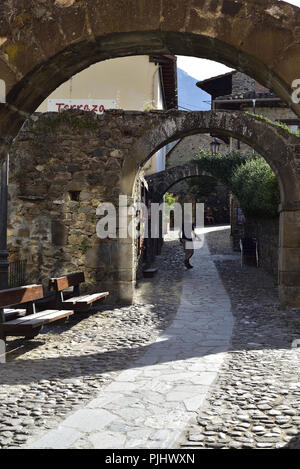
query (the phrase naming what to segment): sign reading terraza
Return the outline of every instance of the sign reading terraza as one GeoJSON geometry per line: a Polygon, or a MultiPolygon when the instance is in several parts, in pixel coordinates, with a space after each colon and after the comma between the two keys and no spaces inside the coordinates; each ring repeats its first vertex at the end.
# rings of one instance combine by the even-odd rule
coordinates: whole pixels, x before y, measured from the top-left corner
{"type": "Polygon", "coordinates": [[[116,102],[112,100],[88,99],[48,99],[48,112],[60,112],[66,110],[74,109],[86,111],[94,112],[98,114],[102,114],[107,109],[116,109],[116,102]]]}

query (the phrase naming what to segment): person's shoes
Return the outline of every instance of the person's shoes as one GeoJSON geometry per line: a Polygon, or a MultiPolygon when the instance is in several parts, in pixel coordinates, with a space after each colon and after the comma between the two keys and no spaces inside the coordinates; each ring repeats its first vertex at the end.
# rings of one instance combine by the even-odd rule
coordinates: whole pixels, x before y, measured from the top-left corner
{"type": "Polygon", "coordinates": [[[194,267],[190,264],[189,264],[186,266],[190,269],[192,269],[194,267]]]}

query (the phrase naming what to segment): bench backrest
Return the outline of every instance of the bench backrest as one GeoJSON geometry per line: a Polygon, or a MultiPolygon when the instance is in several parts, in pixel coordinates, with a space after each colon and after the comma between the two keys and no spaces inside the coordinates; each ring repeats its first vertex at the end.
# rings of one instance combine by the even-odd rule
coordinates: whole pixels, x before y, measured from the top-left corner
{"type": "Polygon", "coordinates": [[[84,272],[79,272],[77,273],[69,274],[65,276],[57,278],[51,278],[50,281],[50,288],[52,287],[54,290],[59,291],[66,289],[70,287],[75,287],[79,285],[81,283],[85,282],[84,272]]]}
{"type": "Polygon", "coordinates": [[[43,293],[43,285],[29,285],[20,287],[3,290],[0,290],[0,308],[8,306],[16,305],[33,301],[43,298],[44,294],[43,293]]]}

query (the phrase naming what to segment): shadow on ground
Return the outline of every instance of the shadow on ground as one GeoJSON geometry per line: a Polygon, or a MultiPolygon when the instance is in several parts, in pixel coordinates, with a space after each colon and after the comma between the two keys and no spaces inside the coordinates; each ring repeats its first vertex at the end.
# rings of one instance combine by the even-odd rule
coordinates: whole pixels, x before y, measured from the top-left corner
{"type": "MultiPolygon", "coordinates": [[[[214,255],[222,254],[223,258],[216,260],[217,266],[221,267],[221,276],[228,293],[231,298],[235,324],[231,347],[231,351],[279,349],[290,350],[292,341],[296,338],[300,338],[300,331],[297,330],[289,312],[281,310],[277,295],[277,289],[272,278],[259,269],[247,266],[241,267],[238,254],[232,261],[232,251],[229,245],[224,255],[224,249],[214,250],[214,255]],[[232,295],[233,290],[239,294],[232,295]]],[[[77,355],[30,359],[12,360],[1,366],[5,371],[0,378],[0,384],[29,383],[44,379],[72,378],[91,374],[98,375],[112,371],[119,371],[135,367],[134,361],[149,353],[151,357],[151,364],[194,358],[228,351],[228,346],[216,343],[208,352],[206,347],[201,350],[201,344],[178,357],[176,342],[178,337],[169,336],[162,349],[161,342],[129,348],[124,346],[101,353],[89,353],[77,355]],[[26,374],[21,373],[26,368],[26,374]]],[[[49,329],[52,333],[60,334],[79,323],[85,317],[94,314],[94,309],[87,313],[81,313],[72,317],[68,325],[64,325],[61,329],[53,326],[49,329]]],[[[147,287],[153,290],[151,300],[158,295],[157,288],[165,288],[168,293],[169,286],[160,284],[158,279],[154,279],[153,283],[149,282],[147,287]]],[[[43,342],[39,338],[26,343],[26,351],[40,346],[43,342]]],[[[16,349],[20,345],[20,351],[16,350],[12,356],[16,358],[22,354],[21,342],[19,338],[14,343],[16,349]]],[[[109,305],[102,305],[101,311],[109,310],[109,305]]],[[[214,236],[213,227],[211,232],[206,235],[209,243],[210,235],[214,236]]],[[[153,303],[153,308],[159,308],[161,303],[153,303]]],[[[218,231],[223,229],[219,226],[218,231]]]]}

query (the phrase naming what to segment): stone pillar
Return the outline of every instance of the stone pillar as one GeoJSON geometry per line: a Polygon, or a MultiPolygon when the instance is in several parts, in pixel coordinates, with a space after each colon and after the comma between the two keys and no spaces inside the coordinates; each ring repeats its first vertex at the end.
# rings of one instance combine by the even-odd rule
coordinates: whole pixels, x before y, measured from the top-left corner
{"type": "MultiPolygon", "coordinates": [[[[123,201],[121,209],[118,205],[118,201],[114,202],[116,221],[111,226],[112,230],[109,232],[107,237],[99,237],[95,240],[93,245],[87,249],[85,259],[85,266],[89,274],[90,279],[95,282],[94,289],[96,292],[99,287],[103,291],[109,291],[110,293],[107,299],[107,304],[131,304],[133,300],[133,296],[135,284],[135,267],[136,263],[135,250],[135,239],[129,235],[129,226],[135,216],[127,212],[132,203],[132,199],[128,197],[126,202],[123,201]]],[[[131,224],[132,228],[135,225],[131,224]]]]}
{"type": "Polygon", "coordinates": [[[300,208],[297,210],[283,210],[280,214],[280,227],[279,250],[279,290],[281,303],[285,306],[300,306],[300,208]]]}
{"type": "Polygon", "coordinates": [[[118,250],[118,283],[119,299],[122,304],[131,304],[133,300],[134,290],[136,281],[137,256],[135,243],[136,237],[136,225],[134,222],[136,215],[135,210],[130,210],[134,203],[134,198],[128,196],[124,198],[121,206],[118,211],[118,223],[117,230],[118,242],[117,246],[118,250]]]}
{"type": "Polygon", "coordinates": [[[118,292],[118,299],[120,304],[132,304],[136,280],[135,260],[134,251],[135,246],[131,239],[128,238],[123,240],[119,240],[118,246],[119,254],[118,259],[119,257],[118,292]]]}

